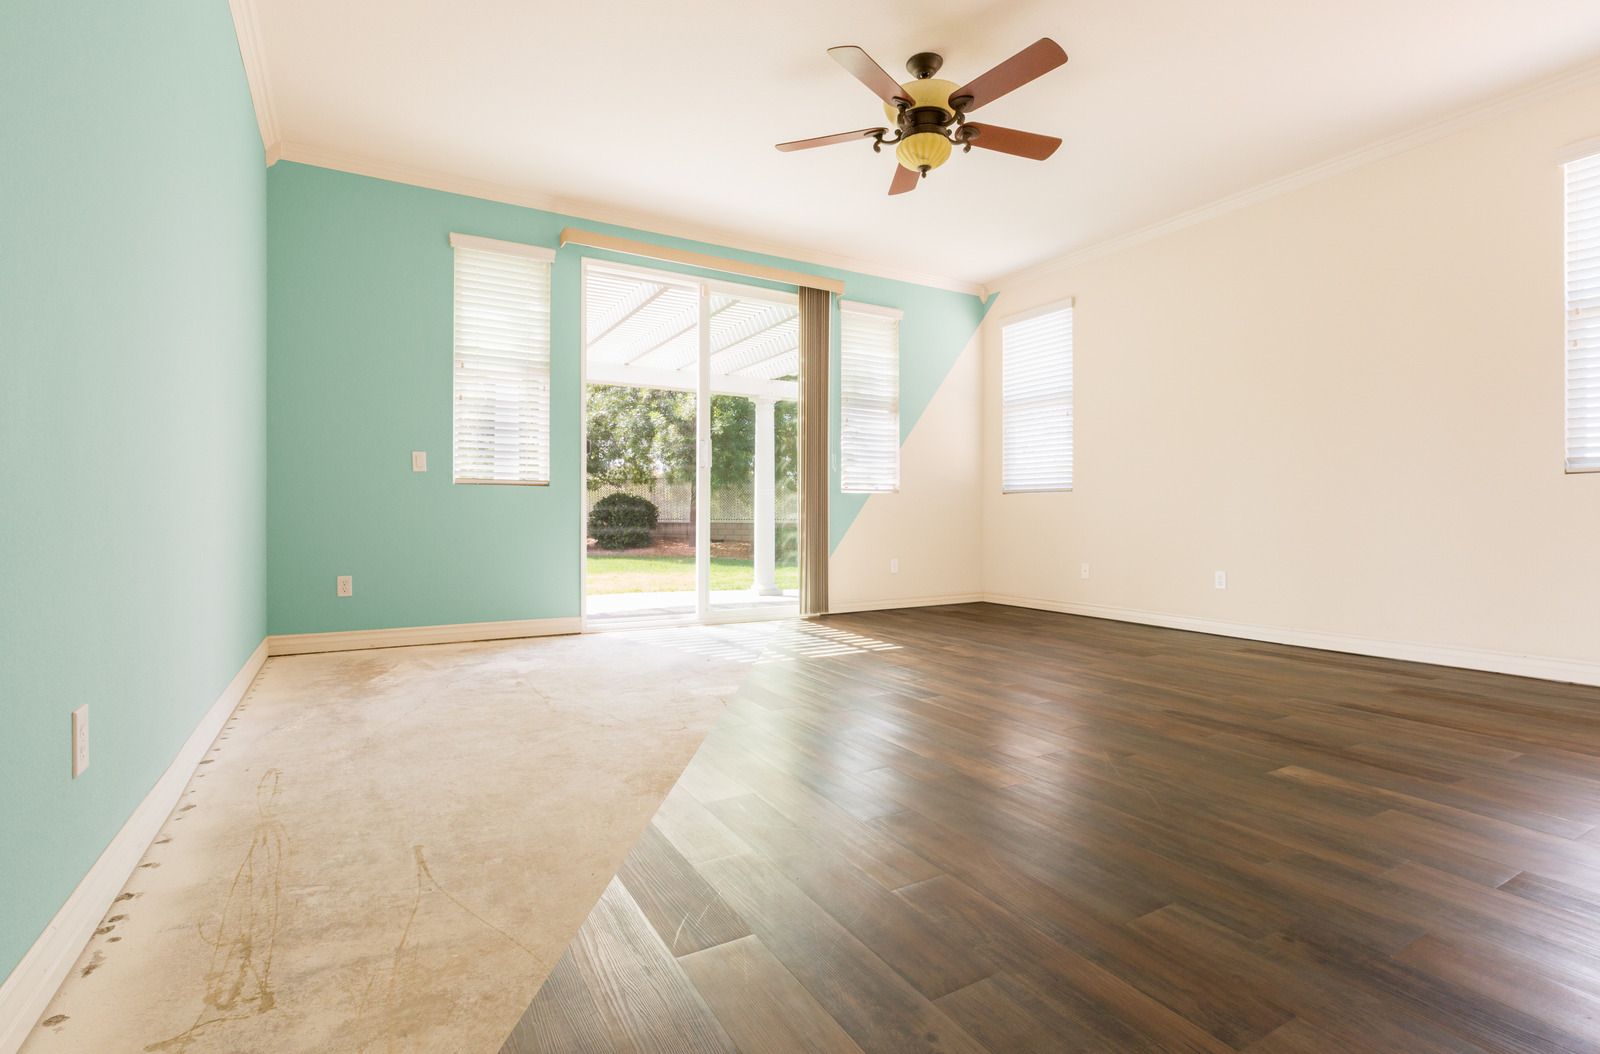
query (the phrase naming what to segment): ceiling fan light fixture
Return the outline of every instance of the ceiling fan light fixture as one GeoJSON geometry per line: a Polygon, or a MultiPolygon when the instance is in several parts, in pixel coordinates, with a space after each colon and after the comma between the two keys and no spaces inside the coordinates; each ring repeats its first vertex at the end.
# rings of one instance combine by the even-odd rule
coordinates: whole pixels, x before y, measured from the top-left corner
{"type": "Polygon", "coordinates": [[[947,162],[955,145],[969,153],[973,145],[989,151],[1042,161],[1050,157],[1061,144],[1061,139],[989,124],[968,123],[969,114],[1066,63],[1066,52],[1053,40],[1044,37],[964,85],[936,77],[944,60],[935,52],[914,53],[905,65],[915,79],[900,83],[857,45],[840,45],[828,49],[828,55],[878,98],[889,125],[776,144],[778,150],[787,152],[864,139],[871,141],[874,153],[886,146],[895,146],[897,165],[888,192],[892,197],[915,189],[927,173],[947,162]]]}
{"type": "Polygon", "coordinates": [[[900,141],[896,148],[896,158],[903,167],[915,172],[930,171],[940,166],[950,157],[952,150],[951,142],[945,135],[934,132],[920,132],[908,136],[900,141]]]}

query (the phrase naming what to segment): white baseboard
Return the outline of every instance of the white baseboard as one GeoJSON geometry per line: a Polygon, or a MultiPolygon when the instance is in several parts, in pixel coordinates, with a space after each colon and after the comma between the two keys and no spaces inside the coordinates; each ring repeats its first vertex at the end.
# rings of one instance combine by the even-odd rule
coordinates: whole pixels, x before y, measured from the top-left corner
{"type": "Polygon", "coordinates": [[[836,602],[830,601],[828,613],[833,614],[970,603],[985,601],[985,595],[978,593],[900,598],[888,598],[840,601],[836,602]]]}
{"type": "Polygon", "coordinates": [[[1317,631],[1239,623],[1192,616],[1002,594],[988,594],[983,598],[990,603],[1044,610],[1294,646],[1594,686],[1600,686],[1600,663],[1569,659],[1442,645],[1434,645],[1317,631]]]}
{"type": "Polygon", "coordinates": [[[571,634],[582,632],[581,620],[577,617],[516,620],[384,629],[277,635],[270,636],[267,641],[268,654],[273,656],[338,651],[400,647],[571,634]]]}
{"type": "Polygon", "coordinates": [[[164,774],[145,797],[0,988],[0,1054],[14,1054],[26,1039],[181,797],[184,788],[258,673],[269,652],[264,639],[207,712],[164,774]]]}

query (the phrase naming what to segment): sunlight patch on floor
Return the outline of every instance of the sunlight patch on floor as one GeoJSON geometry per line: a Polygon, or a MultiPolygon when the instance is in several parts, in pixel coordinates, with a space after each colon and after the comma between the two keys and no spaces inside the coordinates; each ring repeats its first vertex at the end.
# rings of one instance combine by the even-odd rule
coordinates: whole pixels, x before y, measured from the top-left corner
{"type": "Polygon", "coordinates": [[[798,619],[782,621],[722,626],[686,627],[640,631],[628,634],[656,644],[719,660],[751,664],[792,661],[797,658],[822,658],[898,650],[899,645],[840,628],[798,619]]]}

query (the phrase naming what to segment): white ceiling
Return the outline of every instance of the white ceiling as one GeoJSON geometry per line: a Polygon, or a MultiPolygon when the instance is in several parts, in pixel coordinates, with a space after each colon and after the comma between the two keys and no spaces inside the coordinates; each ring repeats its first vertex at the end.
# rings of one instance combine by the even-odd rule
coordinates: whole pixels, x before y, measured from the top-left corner
{"type": "Polygon", "coordinates": [[[978,282],[1148,225],[1374,142],[1594,59],[1600,52],[1600,3],[1588,0],[983,0],[755,2],[751,0],[469,0],[253,0],[273,120],[286,157],[338,159],[453,176],[648,219],[672,233],[721,234],[724,242],[978,282]],[[831,44],[859,43],[897,77],[911,52],[934,49],[946,56],[943,76],[962,83],[1045,34],[1059,40],[1072,58],[1066,66],[980,111],[982,121],[1062,136],[1065,146],[1044,164],[981,151],[955,157],[908,196],[886,196],[894,161],[862,143],[780,155],[775,142],[882,124],[880,104],[824,54],[831,44]]]}

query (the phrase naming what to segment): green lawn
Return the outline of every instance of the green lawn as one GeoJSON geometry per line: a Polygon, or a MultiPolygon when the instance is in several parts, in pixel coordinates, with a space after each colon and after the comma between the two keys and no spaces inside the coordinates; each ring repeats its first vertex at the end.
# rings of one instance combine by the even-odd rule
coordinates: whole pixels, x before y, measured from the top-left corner
{"type": "MultiPolygon", "coordinates": [[[[590,554],[587,563],[587,589],[590,594],[691,591],[695,588],[695,564],[693,556],[631,556],[590,554]]],[[[710,589],[715,590],[739,590],[752,588],[753,580],[753,565],[751,561],[729,557],[712,557],[710,589]]],[[[776,584],[783,589],[798,589],[798,570],[795,566],[779,566],[775,570],[776,584]]]]}

